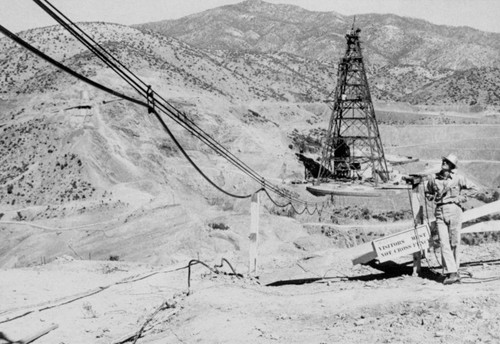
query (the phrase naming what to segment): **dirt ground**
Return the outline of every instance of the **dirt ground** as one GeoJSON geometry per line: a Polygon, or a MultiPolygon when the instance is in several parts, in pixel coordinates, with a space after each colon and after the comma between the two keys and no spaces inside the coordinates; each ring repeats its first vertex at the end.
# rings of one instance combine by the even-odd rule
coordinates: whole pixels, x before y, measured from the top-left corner
{"type": "MultiPolygon", "coordinates": [[[[348,258],[352,252],[348,249],[328,250],[278,266],[270,263],[262,267],[255,279],[243,272],[242,276],[232,275],[227,263],[215,273],[201,264],[192,265],[189,276],[186,263],[169,266],[154,266],[116,261],[85,261],[63,256],[47,264],[22,268],[0,270],[1,284],[0,332],[13,341],[24,339],[57,325],[55,329],[36,340],[38,344],[134,342],[136,334],[142,329],[136,343],[396,343],[500,343],[500,245],[492,242],[475,246],[463,246],[462,283],[448,286],[442,285],[438,259],[431,250],[420,277],[412,277],[410,265],[386,273],[364,266],[352,266],[348,258]]],[[[220,262],[204,262],[211,268],[220,262]]]]}

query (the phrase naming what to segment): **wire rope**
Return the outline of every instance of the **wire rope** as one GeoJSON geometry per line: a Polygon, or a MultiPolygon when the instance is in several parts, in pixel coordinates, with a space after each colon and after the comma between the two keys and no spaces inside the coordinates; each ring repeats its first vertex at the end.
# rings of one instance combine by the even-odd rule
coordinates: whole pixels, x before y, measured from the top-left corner
{"type": "MultiPolygon", "coordinates": [[[[104,55],[108,56],[118,63],[144,85],[147,85],[142,81],[122,64],[111,54],[103,47],[96,42],[74,23],[47,1],[44,1],[52,8],[59,13],[59,16],[42,3],[40,0],[34,0],[39,6],[51,16],[94,53],[106,64],[116,72],[129,83],[132,82],[131,86],[144,96],[146,91],[138,86],[137,82],[133,82],[130,77],[125,74],[118,66],[110,61],[111,60],[104,55]],[[84,37],[77,32],[72,26],[85,35],[90,42],[86,41],[84,37]],[[100,51],[94,47],[98,45],[100,51]]],[[[264,179],[243,162],[236,157],[224,147],[220,145],[183,113],[179,111],[154,91],[152,92],[167,104],[161,104],[165,111],[177,118],[181,117],[202,132],[195,135],[207,144],[218,153],[238,167],[249,176],[259,181],[264,179]],[[215,143],[218,146],[210,146],[215,143]],[[207,136],[198,136],[201,134],[207,136]]],[[[264,180],[264,186],[276,193],[285,196],[282,190],[275,186],[264,180]]],[[[294,200],[301,203],[305,201],[299,199],[294,200]]],[[[288,198],[293,199],[289,195],[288,198]]]]}
{"type": "MultiPolygon", "coordinates": [[[[149,106],[146,103],[110,89],[85,77],[53,59],[27,43],[1,25],[0,26],[0,31],[10,38],[14,40],[14,41],[48,62],[77,78],[101,90],[147,108],[149,106]]],[[[181,152],[190,163],[202,176],[206,180],[213,186],[227,195],[236,198],[247,198],[251,197],[253,193],[248,195],[237,195],[224,190],[214,183],[195,163],[184,150],[159,114],[155,110],[154,113],[156,117],[172,140],[177,146],[181,152]]]]}
{"type": "MultiPolygon", "coordinates": [[[[63,65],[52,59],[53,64],[86,82],[102,90],[142,106],[146,106],[151,111],[149,103],[149,95],[154,94],[165,103],[158,102],[161,112],[166,114],[194,136],[198,138],[212,149],[254,180],[261,183],[264,188],[272,191],[282,197],[304,204],[307,208],[308,202],[293,197],[280,188],[270,183],[238,158],[199,127],[196,123],[174,107],[160,95],[153,91],[150,93],[150,85],[146,90],[139,85],[139,83],[146,84],[103,47],[93,39],[74,23],[47,1],[45,1],[54,11],[50,9],[39,0],[34,0],[38,5],[74,36],[93,53],[103,61],[106,65],[112,69],[127,83],[140,94],[148,100],[147,104],[125,95],[119,93],[99,84],[72,71],[63,65]],[[120,67],[126,70],[125,73],[120,67]],[[127,72],[133,76],[127,75],[127,72]]],[[[173,139],[183,154],[200,173],[202,172],[187,155],[166,125],[161,116],[157,111],[153,112],[162,125],[173,139]]],[[[202,174],[209,183],[221,190],[206,175],[202,174]]],[[[316,202],[315,212],[317,209],[317,204],[321,203],[324,208],[324,202],[316,202]]],[[[15,41],[27,48],[27,44],[21,44],[18,39],[15,41]]],[[[247,198],[249,195],[237,196],[247,198]]],[[[38,54],[41,58],[43,53],[39,52],[38,54]]],[[[229,195],[234,195],[224,191],[223,192],[229,195]]],[[[12,33],[7,36],[13,38],[12,33]]]]}

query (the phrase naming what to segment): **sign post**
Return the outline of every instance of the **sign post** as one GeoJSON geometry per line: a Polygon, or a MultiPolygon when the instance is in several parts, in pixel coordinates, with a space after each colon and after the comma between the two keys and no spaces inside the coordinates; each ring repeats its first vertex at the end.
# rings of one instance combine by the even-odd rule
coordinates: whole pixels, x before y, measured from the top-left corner
{"type": "MultiPolygon", "coordinates": [[[[410,196],[411,198],[412,213],[414,220],[415,226],[423,224],[424,220],[423,213],[423,207],[422,196],[420,190],[423,188],[421,179],[412,184],[412,191],[410,196]]],[[[418,250],[420,251],[413,253],[413,276],[417,276],[421,269],[422,250],[418,250]]]]}
{"type": "Polygon", "coordinates": [[[254,276],[257,272],[258,260],[258,253],[259,219],[259,213],[260,201],[259,192],[257,192],[252,195],[251,200],[251,206],[250,213],[251,217],[250,226],[250,233],[249,237],[250,241],[249,248],[249,274],[254,276]]]}

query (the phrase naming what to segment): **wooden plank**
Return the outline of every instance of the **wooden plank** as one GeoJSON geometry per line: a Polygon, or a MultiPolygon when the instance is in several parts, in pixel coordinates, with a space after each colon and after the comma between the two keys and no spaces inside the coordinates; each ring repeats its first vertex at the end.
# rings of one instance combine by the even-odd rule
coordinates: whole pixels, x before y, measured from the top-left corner
{"type": "MultiPolygon", "coordinates": [[[[423,186],[420,182],[413,185],[411,193],[411,199],[412,213],[414,220],[415,224],[424,224],[423,203],[422,195],[423,191],[423,186]]],[[[422,245],[419,251],[413,253],[413,276],[417,276],[421,270],[421,261],[423,249],[428,249],[429,245],[430,230],[427,226],[427,233],[428,235],[426,245],[422,245]]]]}
{"type": "Polygon", "coordinates": [[[477,233],[482,232],[500,232],[500,220],[495,220],[497,221],[491,221],[481,222],[467,227],[462,229],[461,234],[477,233]]]}
{"type": "Polygon", "coordinates": [[[370,246],[370,251],[368,251],[368,250],[361,255],[354,258],[352,260],[353,265],[362,264],[366,263],[377,258],[377,256],[375,251],[372,246],[371,248],[370,246]]]}
{"type": "Polygon", "coordinates": [[[20,341],[18,342],[25,344],[31,343],[39,338],[56,329],[60,326],[56,324],[55,324],[50,327],[44,330],[40,331],[35,334],[20,341]]]}
{"type": "MultiPolygon", "coordinates": [[[[462,220],[464,223],[478,218],[484,216],[500,212],[500,201],[496,201],[491,203],[483,205],[483,206],[468,210],[463,213],[462,220]]],[[[352,258],[353,265],[364,264],[372,260],[378,258],[372,246],[370,244],[365,246],[361,246],[363,249],[359,254],[352,258]]],[[[462,234],[469,233],[465,227],[462,231],[462,234]]],[[[491,223],[492,221],[482,222],[486,224],[482,228],[487,228],[487,223],[491,223]]],[[[480,227],[476,227],[477,229],[480,227]]]]}
{"type": "Polygon", "coordinates": [[[462,222],[464,223],[468,221],[476,219],[480,217],[497,213],[500,213],[500,200],[494,202],[492,202],[476,208],[468,210],[464,212],[462,218],[462,222]]]}

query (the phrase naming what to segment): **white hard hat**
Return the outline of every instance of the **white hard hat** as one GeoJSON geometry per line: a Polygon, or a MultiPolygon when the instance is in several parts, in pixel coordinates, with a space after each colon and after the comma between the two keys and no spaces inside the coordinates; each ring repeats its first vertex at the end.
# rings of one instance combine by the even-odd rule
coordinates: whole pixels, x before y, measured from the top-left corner
{"type": "Polygon", "coordinates": [[[452,168],[456,168],[458,163],[458,159],[456,155],[452,154],[450,154],[446,157],[442,157],[442,160],[445,160],[450,163],[452,168]]]}

